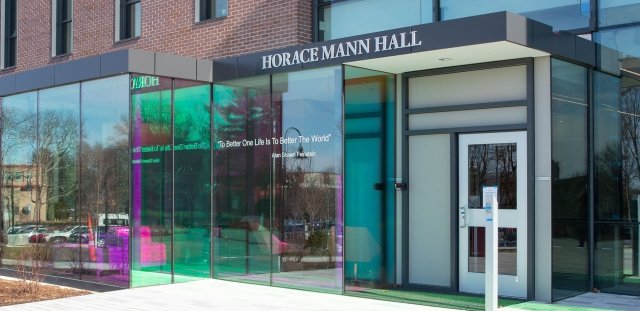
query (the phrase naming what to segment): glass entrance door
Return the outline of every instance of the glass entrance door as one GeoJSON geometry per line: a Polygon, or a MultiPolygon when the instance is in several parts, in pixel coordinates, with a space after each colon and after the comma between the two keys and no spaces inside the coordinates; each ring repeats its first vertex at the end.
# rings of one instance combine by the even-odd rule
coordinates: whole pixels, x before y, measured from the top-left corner
{"type": "Polygon", "coordinates": [[[482,186],[497,186],[499,210],[498,219],[498,238],[499,242],[498,257],[499,274],[498,281],[499,295],[504,296],[526,298],[527,273],[526,269],[527,251],[527,240],[526,227],[527,223],[526,132],[504,132],[500,133],[467,134],[459,136],[459,287],[461,292],[484,293],[485,245],[485,214],[482,202],[482,186]]]}

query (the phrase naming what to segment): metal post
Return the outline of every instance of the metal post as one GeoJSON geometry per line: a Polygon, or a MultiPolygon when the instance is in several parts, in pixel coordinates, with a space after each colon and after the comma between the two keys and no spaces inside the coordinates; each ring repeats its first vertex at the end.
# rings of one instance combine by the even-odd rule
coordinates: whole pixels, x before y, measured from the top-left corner
{"type": "Polygon", "coordinates": [[[485,310],[492,311],[498,309],[498,275],[498,216],[497,187],[483,187],[483,199],[485,211],[486,226],[485,227],[485,310]]]}

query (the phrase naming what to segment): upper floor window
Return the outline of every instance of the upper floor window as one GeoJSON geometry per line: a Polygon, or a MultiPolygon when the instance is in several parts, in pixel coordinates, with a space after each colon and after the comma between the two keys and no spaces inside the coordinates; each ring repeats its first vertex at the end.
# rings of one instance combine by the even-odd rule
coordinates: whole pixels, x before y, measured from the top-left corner
{"type": "Polygon", "coordinates": [[[52,27],[53,31],[52,37],[53,41],[52,51],[53,56],[66,54],[72,52],[72,43],[73,19],[72,0],[55,0],[53,3],[53,18],[55,27],[52,27]]]}
{"type": "Polygon", "coordinates": [[[141,0],[116,0],[116,41],[132,38],[139,37],[141,33],[141,0]]]}
{"type": "Polygon", "coordinates": [[[327,0],[318,0],[318,31],[317,35],[319,41],[328,40],[347,37],[367,33],[433,22],[433,0],[399,0],[393,1],[393,5],[389,5],[390,1],[386,0],[354,0],[335,2],[327,0]]]}
{"type": "Polygon", "coordinates": [[[0,46],[2,47],[0,50],[1,55],[0,60],[0,68],[8,68],[16,65],[17,51],[17,0],[1,0],[0,16],[2,21],[0,27],[1,28],[0,35],[0,46]]]}
{"type": "Polygon", "coordinates": [[[228,12],[228,0],[195,0],[196,18],[196,22],[205,20],[218,18],[222,17],[227,16],[228,12]]]}

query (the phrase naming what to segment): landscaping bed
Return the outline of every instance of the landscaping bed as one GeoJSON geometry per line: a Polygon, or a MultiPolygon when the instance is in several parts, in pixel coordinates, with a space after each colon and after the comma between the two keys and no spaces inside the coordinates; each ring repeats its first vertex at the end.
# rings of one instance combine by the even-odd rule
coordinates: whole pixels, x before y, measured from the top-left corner
{"type": "Polygon", "coordinates": [[[90,292],[86,291],[38,283],[28,282],[21,280],[0,278],[0,306],[19,304],[54,299],[76,296],[90,294],[90,292]]]}

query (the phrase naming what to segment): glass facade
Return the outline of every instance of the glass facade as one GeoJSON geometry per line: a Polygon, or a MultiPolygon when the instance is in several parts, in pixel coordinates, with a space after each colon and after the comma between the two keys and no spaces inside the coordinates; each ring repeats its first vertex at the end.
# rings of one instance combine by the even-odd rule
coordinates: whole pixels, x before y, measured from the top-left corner
{"type": "Polygon", "coordinates": [[[23,271],[32,271],[124,287],[129,284],[128,251],[128,212],[129,208],[128,165],[128,75],[78,84],[73,84],[2,98],[2,229],[7,235],[1,260],[2,266],[23,271]],[[105,225],[113,225],[108,230],[105,225]]]}
{"type": "Polygon", "coordinates": [[[319,1],[318,16],[319,21],[318,30],[318,40],[329,40],[367,33],[433,22],[432,0],[396,0],[391,7],[386,0],[360,0],[342,1],[333,3],[328,0],[319,1]]]}
{"type": "Polygon", "coordinates": [[[342,158],[342,70],[338,67],[328,68],[218,83],[214,85],[214,162],[213,173],[214,195],[214,277],[288,287],[337,292],[342,291],[342,239],[343,235],[342,158]]]}
{"type": "Polygon", "coordinates": [[[210,84],[156,76],[132,75],[131,80],[131,182],[133,235],[132,240],[132,287],[172,283],[210,277],[211,263],[211,146],[210,141],[211,125],[210,100],[211,88],[210,84]]]}
{"type": "Polygon", "coordinates": [[[94,235],[95,253],[91,250],[82,257],[85,266],[95,266],[96,273],[91,276],[85,274],[82,279],[123,287],[129,286],[130,259],[129,254],[129,203],[130,199],[129,184],[129,75],[123,75],[110,78],[81,83],[81,119],[80,174],[78,179],[80,183],[79,202],[85,216],[86,225],[94,235]]]}
{"type": "MultiPolygon", "coordinates": [[[[608,48],[619,52],[621,67],[638,72],[640,65],[640,3],[636,0],[564,0],[558,1],[546,0],[542,1],[510,0],[491,1],[487,0],[443,0],[439,1],[409,0],[395,1],[393,6],[388,6],[384,0],[346,0],[342,1],[320,0],[318,4],[317,10],[316,39],[321,41],[410,26],[504,11],[515,13],[551,26],[554,31],[567,31],[581,35],[608,48]]],[[[615,74],[620,66],[616,64],[603,64],[602,67],[615,74]]],[[[607,62],[612,51],[601,50],[598,57],[607,62]]]]}
{"type": "Polygon", "coordinates": [[[598,73],[595,77],[596,104],[601,107],[595,113],[595,145],[600,150],[596,154],[596,205],[594,235],[594,286],[605,292],[620,294],[637,295],[640,290],[638,283],[640,276],[640,238],[638,216],[640,191],[638,184],[640,168],[638,160],[639,127],[640,99],[640,81],[628,78],[620,78],[598,73]],[[614,94],[607,87],[618,87],[621,91],[614,94]]]}
{"type": "Polygon", "coordinates": [[[271,155],[275,162],[275,170],[280,174],[276,188],[274,227],[275,235],[288,246],[287,253],[275,261],[272,285],[340,292],[343,286],[342,268],[343,264],[342,252],[343,226],[343,197],[342,68],[337,66],[313,70],[272,75],[272,99],[275,121],[275,137],[282,141],[275,146],[280,155],[271,155]]]}
{"type": "MultiPolygon", "coordinates": [[[[125,75],[50,88],[1,98],[2,125],[1,228],[7,235],[1,259],[2,266],[13,269],[38,268],[46,274],[122,287],[137,287],[211,278],[326,292],[372,293],[405,281],[395,274],[398,268],[396,162],[396,75],[350,66],[337,66],[210,83],[139,74],[125,75]]],[[[553,301],[586,292],[595,287],[604,292],[637,294],[640,265],[638,219],[640,195],[637,123],[640,83],[627,77],[623,79],[554,58],[551,62],[551,91],[552,283],[553,301]]],[[[499,198],[501,209],[515,209],[516,145],[506,143],[469,146],[469,208],[482,208],[477,198],[482,185],[493,183],[503,189],[499,198]]],[[[518,228],[500,227],[501,275],[516,275],[518,247],[518,228]]],[[[473,226],[468,237],[468,271],[482,273],[484,228],[473,226]]]]}
{"type": "MultiPolygon", "coordinates": [[[[504,11],[516,13],[552,26],[556,30],[589,30],[591,15],[591,4],[589,0],[536,1],[518,0],[514,1],[506,0],[495,1],[489,0],[478,1],[462,0],[443,0],[439,1],[423,0],[405,0],[395,1],[393,6],[388,6],[388,1],[382,0],[354,0],[340,1],[320,0],[318,4],[317,13],[318,17],[317,34],[319,41],[335,39],[362,34],[440,21],[504,11]]],[[[617,16],[606,15],[604,22],[609,20],[622,21],[617,16]]],[[[605,12],[605,6],[614,6],[605,0],[599,14],[605,12]]],[[[629,6],[635,8],[638,4],[629,6]]]]}
{"type": "Polygon", "coordinates": [[[196,82],[174,79],[173,111],[174,178],[174,248],[176,281],[188,280],[192,277],[210,278],[211,230],[211,131],[211,85],[207,83],[196,82]]]}
{"type": "Polygon", "coordinates": [[[277,256],[285,252],[286,244],[274,234],[273,209],[275,180],[271,156],[276,146],[266,145],[268,139],[271,144],[273,118],[270,90],[270,76],[246,79],[231,83],[214,85],[214,106],[213,110],[214,126],[213,164],[214,233],[214,277],[222,279],[238,280],[263,284],[270,284],[272,265],[272,253],[277,256]],[[250,148],[247,142],[252,142],[250,148]]]}
{"type": "Polygon", "coordinates": [[[588,28],[591,14],[590,4],[589,0],[547,0],[543,1],[511,0],[503,0],[497,1],[493,0],[440,0],[440,12],[442,20],[446,20],[503,11],[507,11],[520,14],[537,21],[553,26],[554,30],[567,30],[588,28]]]}
{"type": "Polygon", "coordinates": [[[588,92],[588,72],[586,68],[552,58],[551,97],[552,178],[552,272],[553,301],[588,291],[588,213],[588,113],[589,109],[588,92]]]}

